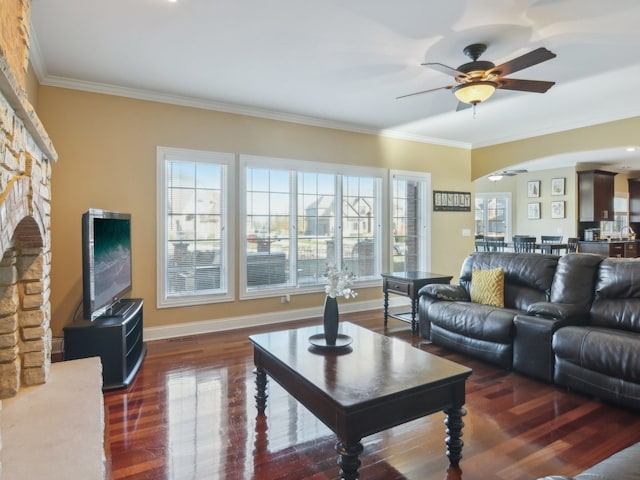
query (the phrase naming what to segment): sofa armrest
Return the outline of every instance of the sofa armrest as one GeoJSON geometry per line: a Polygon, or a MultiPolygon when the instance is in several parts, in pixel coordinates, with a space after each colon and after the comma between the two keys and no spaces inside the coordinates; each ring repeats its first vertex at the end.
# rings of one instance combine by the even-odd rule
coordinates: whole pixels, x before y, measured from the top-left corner
{"type": "Polygon", "coordinates": [[[426,340],[430,340],[431,325],[429,319],[428,312],[430,305],[444,301],[470,301],[470,298],[465,288],[459,285],[441,284],[427,284],[419,290],[418,317],[420,337],[426,340]]]}
{"type": "Polygon", "coordinates": [[[540,316],[553,319],[561,319],[578,318],[581,316],[586,316],[589,310],[585,310],[585,305],[560,303],[544,302],[537,302],[530,305],[527,310],[527,314],[540,316]]]}
{"type": "Polygon", "coordinates": [[[421,296],[425,295],[437,300],[452,301],[471,301],[467,291],[461,285],[437,284],[428,284],[420,289],[419,294],[421,296]]]}
{"type": "Polygon", "coordinates": [[[569,319],[559,319],[523,314],[519,314],[514,317],[515,336],[513,347],[513,364],[514,370],[551,383],[553,378],[555,358],[552,347],[552,341],[554,332],[561,327],[575,323],[569,319]]]}

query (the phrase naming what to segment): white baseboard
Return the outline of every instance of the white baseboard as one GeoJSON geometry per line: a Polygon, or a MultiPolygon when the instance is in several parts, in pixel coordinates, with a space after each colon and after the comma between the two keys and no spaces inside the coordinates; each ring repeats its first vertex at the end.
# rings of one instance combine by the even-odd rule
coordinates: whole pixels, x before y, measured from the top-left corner
{"type": "MultiPolygon", "coordinates": [[[[260,314],[184,323],[158,327],[144,327],[144,340],[149,341],[216,332],[259,326],[279,324],[303,319],[319,317],[322,315],[322,306],[317,307],[260,314]]],[[[340,312],[347,313],[379,309],[382,307],[381,300],[371,300],[359,302],[348,301],[340,304],[340,312]]],[[[407,305],[408,298],[395,297],[389,299],[389,307],[407,305]]],[[[383,322],[382,312],[379,321],[383,322]]]]}

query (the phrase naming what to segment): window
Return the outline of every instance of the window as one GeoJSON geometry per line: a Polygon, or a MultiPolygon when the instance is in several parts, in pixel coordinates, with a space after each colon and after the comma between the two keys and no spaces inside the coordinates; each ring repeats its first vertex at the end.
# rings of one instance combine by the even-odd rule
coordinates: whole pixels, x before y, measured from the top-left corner
{"type": "Polygon", "coordinates": [[[391,172],[392,184],[392,203],[391,207],[392,227],[391,257],[393,262],[392,271],[396,272],[409,271],[430,271],[429,247],[429,237],[428,233],[430,221],[429,214],[431,208],[430,175],[422,175],[412,172],[397,172],[391,172]]]}
{"type": "Polygon", "coordinates": [[[623,233],[628,235],[630,233],[627,229],[629,226],[628,206],[629,200],[627,193],[616,192],[613,200],[614,214],[613,221],[604,221],[600,222],[601,233],[602,237],[611,237],[613,238],[622,237],[623,233]]]}
{"type": "Polygon", "coordinates": [[[267,296],[299,289],[318,290],[324,283],[323,274],[328,263],[334,263],[340,268],[347,268],[356,274],[359,281],[378,281],[381,265],[381,224],[382,172],[377,169],[336,167],[331,165],[251,156],[241,156],[241,184],[243,203],[240,214],[244,219],[244,249],[241,283],[244,297],[267,296]]]}
{"type": "Polygon", "coordinates": [[[511,193],[507,192],[503,193],[477,193],[475,200],[475,234],[489,236],[504,236],[506,240],[511,238],[511,220],[512,216],[511,197],[511,193]]]}
{"type": "Polygon", "coordinates": [[[158,244],[159,267],[158,284],[158,307],[165,307],[231,300],[233,295],[229,288],[233,283],[231,253],[228,239],[232,237],[232,220],[229,194],[234,156],[229,154],[158,147],[157,152],[158,186],[158,223],[159,227],[158,244]]]}

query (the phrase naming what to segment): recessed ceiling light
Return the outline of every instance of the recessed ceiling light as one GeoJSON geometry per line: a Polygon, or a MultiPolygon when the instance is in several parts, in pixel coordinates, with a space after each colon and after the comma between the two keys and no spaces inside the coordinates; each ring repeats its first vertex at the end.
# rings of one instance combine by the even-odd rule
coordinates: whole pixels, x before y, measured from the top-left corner
{"type": "Polygon", "coordinates": [[[626,150],[628,152],[634,152],[636,151],[636,147],[627,147],[626,150]]]}

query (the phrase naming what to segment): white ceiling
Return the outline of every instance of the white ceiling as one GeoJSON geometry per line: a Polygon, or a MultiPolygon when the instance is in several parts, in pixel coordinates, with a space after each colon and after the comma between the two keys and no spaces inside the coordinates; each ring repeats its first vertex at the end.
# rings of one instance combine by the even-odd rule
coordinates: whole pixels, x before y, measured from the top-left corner
{"type": "MultiPolygon", "coordinates": [[[[41,83],[202,107],[464,147],[476,147],[640,115],[640,0],[627,0],[283,0],[85,0],[32,0],[31,60],[41,83]],[[479,105],[474,118],[472,109],[455,112],[457,101],[449,89],[397,100],[396,96],[452,84],[452,77],[420,65],[428,61],[456,67],[470,60],[461,51],[470,43],[486,43],[489,47],[481,59],[499,64],[544,45],[558,57],[513,74],[511,78],[556,81],[556,85],[544,94],[498,90],[488,102],[479,105]]],[[[550,160],[556,168],[561,160],[575,164],[582,156],[550,160]]],[[[589,161],[600,161],[601,152],[590,153],[589,161]]],[[[640,148],[630,161],[640,161],[640,148]]]]}

